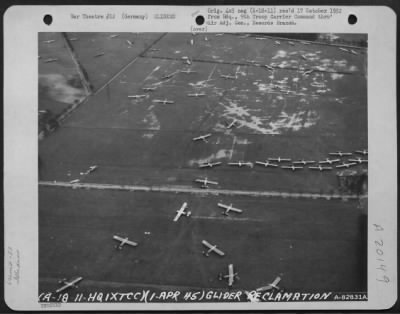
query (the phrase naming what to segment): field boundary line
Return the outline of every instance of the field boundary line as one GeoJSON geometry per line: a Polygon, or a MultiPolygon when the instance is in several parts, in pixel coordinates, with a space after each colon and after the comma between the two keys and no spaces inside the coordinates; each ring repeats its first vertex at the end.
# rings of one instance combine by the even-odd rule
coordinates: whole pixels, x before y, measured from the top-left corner
{"type": "Polygon", "coordinates": [[[333,199],[340,200],[356,200],[361,199],[359,195],[326,194],[308,193],[293,193],[289,192],[267,191],[232,190],[224,189],[210,189],[194,188],[190,186],[178,186],[174,185],[166,186],[159,186],[129,185],[106,184],[92,183],[75,183],[51,181],[39,181],[39,186],[56,187],[75,189],[86,189],[109,190],[155,192],[182,193],[221,195],[235,195],[261,197],[270,197],[293,198],[297,199],[301,198],[308,199],[324,199],[329,200],[333,199]]]}
{"type": "Polygon", "coordinates": [[[132,60],[122,68],[115,74],[102,86],[94,92],[94,95],[96,95],[100,92],[106,87],[122,73],[129,67],[134,63],[140,58],[141,58],[143,54],[147,52],[152,47],[167,34],[165,33],[162,35],[153,42],[145,49],[140,53],[132,60]]]}
{"type": "Polygon", "coordinates": [[[40,142],[48,135],[52,133],[61,126],[62,122],[67,118],[80,106],[88,101],[93,92],[92,86],[87,76],[88,76],[86,71],[79,61],[76,55],[72,45],[69,40],[65,32],[62,32],[61,34],[67,50],[70,55],[72,60],[76,66],[80,79],[85,91],[85,96],[82,100],[77,103],[72,104],[68,107],[55,118],[58,124],[57,128],[52,128],[47,134],[43,131],[39,132],[38,137],[40,142]]]}
{"type": "Polygon", "coordinates": [[[115,74],[102,86],[94,92],[94,95],[96,95],[102,91],[105,88],[113,82],[116,78],[120,76],[121,72],[122,73],[134,63],[138,60],[139,56],[137,56],[127,64],[115,74]]]}
{"type": "Polygon", "coordinates": [[[93,90],[93,87],[89,80],[88,75],[85,69],[81,63],[80,62],[75,52],[74,48],[65,32],[61,32],[62,36],[66,45],[68,51],[71,57],[77,68],[78,73],[81,79],[83,85],[86,91],[87,96],[91,95],[93,90]]]}

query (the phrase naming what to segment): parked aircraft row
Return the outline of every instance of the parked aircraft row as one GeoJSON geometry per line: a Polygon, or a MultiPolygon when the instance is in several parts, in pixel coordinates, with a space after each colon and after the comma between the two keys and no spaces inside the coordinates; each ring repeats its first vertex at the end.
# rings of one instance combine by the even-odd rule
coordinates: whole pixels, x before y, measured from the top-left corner
{"type": "MultiPolygon", "coordinates": [[[[269,159],[265,161],[255,161],[255,163],[246,161],[228,162],[227,165],[232,166],[242,167],[246,166],[252,168],[254,164],[266,167],[272,167],[284,169],[288,169],[293,171],[301,169],[307,169],[307,168],[303,167],[309,164],[316,163],[318,162],[314,161],[307,161],[303,160],[299,161],[295,161],[290,165],[286,164],[281,166],[278,164],[269,161],[274,159],[269,159]],[[303,166],[297,166],[301,163],[303,166]]],[[[308,169],[321,170],[333,170],[333,164],[338,162],[341,160],[330,160],[328,159],[323,161],[319,161],[317,166],[308,166],[308,169]],[[328,164],[332,166],[321,166],[324,164],[328,164]]],[[[343,161],[342,164],[336,164],[334,168],[349,168],[349,167],[368,162],[367,159],[356,158],[358,159],[349,159],[347,162],[343,161]]],[[[211,168],[222,165],[222,162],[205,162],[198,165],[199,168],[211,168]]],[[[196,182],[204,182],[204,178],[203,181],[196,180],[196,182]]]]}
{"type": "MultiPolygon", "coordinates": [[[[349,167],[354,165],[368,162],[368,159],[363,159],[358,157],[356,158],[349,158],[347,163],[339,159],[331,159],[327,158],[321,161],[309,160],[303,160],[292,161],[292,165],[281,166],[281,168],[294,170],[298,169],[302,169],[305,167],[294,166],[300,164],[305,165],[318,163],[319,164],[327,164],[332,165],[341,161],[342,161],[342,165],[337,165],[334,167],[338,168],[349,167]]],[[[264,166],[265,167],[279,167],[279,165],[270,161],[274,161],[278,163],[285,162],[290,162],[292,158],[275,157],[277,158],[268,158],[265,162],[261,161],[255,161],[255,164],[264,166]]],[[[254,167],[252,162],[239,161],[237,162],[228,162],[228,165],[232,166],[236,166],[240,167],[245,166],[254,167]]],[[[198,168],[210,168],[221,165],[223,162],[206,162],[200,164],[198,168]]],[[[207,138],[211,136],[211,133],[194,138],[193,139],[194,141],[201,140],[207,142],[207,138]]],[[[324,170],[330,170],[334,168],[328,167],[313,166],[307,168],[311,169],[324,170]]],[[[329,153],[330,155],[349,156],[354,153],[344,153],[340,151],[333,153],[329,153]]],[[[367,154],[366,150],[362,151],[356,151],[356,153],[367,154]]]]}
{"type": "MultiPolygon", "coordinates": [[[[357,154],[368,155],[368,151],[364,149],[365,150],[357,150],[353,152],[355,153],[349,152],[343,152],[341,151],[327,153],[330,155],[333,156],[338,156],[342,157],[347,156],[352,156],[353,154],[357,154]]],[[[208,134],[201,135],[197,137],[192,138],[193,141],[198,141],[202,140],[206,143],[208,143],[207,139],[213,135],[210,133],[206,133],[208,134]]],[[[289,162],[293,159],[289,158],[277,157],[275,158],[268,158],[269,161],[275,161],[279,163],[282,162],[289,162]]],[[[305,165],[311,163],[315,163],[318,161],[311,160],[307,160],[301,159],[303,160],[293,161],[293,164],[301,164],[305,165]]],[[[326,158],[326,160],[320,161],[317,162],[322,164],[326,163],[333,164],[333,163],[341,161],[341,159],[332,159],[326,158]]],[[[226,125],[226,128],[229,129],[237,125],[238,121],[235,119],[230,122],[230,123],[226,125]]],[[[363,162],[367,162],[367,160],[362,160],[359,158],[357,158],[357,162],[361,163],[363,162]]],[[[349,159],[349,161],[353,161],[355,159],[349,159]]]]}
{"type": "MultiPolygon", "coordinates": [[[[349,152],[344,152],[340,151],[327,153],[332,156],[338,156],[342,157],[347,156],[352,156],[353,154],[357,154],[368,155],[368,151],[366,150],[358,150],[353,153],[349,152]]],[[[197,141],[202,140],[207,143],[209,141],[205,140],[213,135],[210,133],[206,133],[208,134],[201,135],[192,139],[193,141],[197,141]]],[[[267,158],[271,161],[273,161],[282,162],[291,161],[291,158],[288,158],[279,157],[275,158],[267,158]]],[[[331,160],[327,157],[326,161],[322,161],[319,163],[332,163],[340,161],[340,159],[337,159],[331,160]]],[[[235,119],[225,127],[229,128],[227,129],[231,128],[237,124],[239,122],[235,119]]],[[[310,161],[298,160],[300,161],[296,161],[296,163],[302,163],[304,164],[317,162],[315,161],[310,161]]]]}
{"type": "MultiPolygon", "coordinates": [[[[293,161],[292,165],[288,165],[280,166],[276,163],[272,163],[269,161],[283,162],[287,162],[292,159],[279,157],[277,158],[269,158],[265,162],[261,161],[255,161],[255,164],[258,165],[266,167],[277,167],[294,171],[302,169],[306,169],[304,167],[295,165],[300,164],[305,165],[309,164],[316,163],[316,161],[309,160],[305,160],[293,161]]],[[[340,159],[331,159],[327,158],[327,160],[319,161],[317,166],[309,166],[308,169],[315,170],[323,171],[328,170],[333,170],[333,166],[320,166],[323,164],[329,164],[331,165],[340,161],[340,159]]],[[[348,168],[355,165],[364,163],[368,163],[368,159],[363,159],[358,157],[353,159],[348,159],[348,162],[342,162],[342,164],[336,165],[335,168],[348,168]]],[[[240,161],[236,162],[228,162],[227,164],[230,166],[235,166],[240,167],[247,166],[252,168],[255,165],[251,162],[240,161]]],[[[208,184],[218,185],[218,182],[212,181],[206,177],[203,179],[196,179],[195,182],[202,183],[202,188],[208,188],[208,184]]],[[[222,165],[222,162],[207,162],[199,164],[198,168],[212,168],[216,166],[222,165]]],[[[96,165],[90,166],[88,170],[84,172],[80,172],[81,176],[90,174],[95,171],[99,167],[96,165]]],[[[72,184],[80,182],[80,179],[76,179],[69,181],[70,184],[72,184]]]]}

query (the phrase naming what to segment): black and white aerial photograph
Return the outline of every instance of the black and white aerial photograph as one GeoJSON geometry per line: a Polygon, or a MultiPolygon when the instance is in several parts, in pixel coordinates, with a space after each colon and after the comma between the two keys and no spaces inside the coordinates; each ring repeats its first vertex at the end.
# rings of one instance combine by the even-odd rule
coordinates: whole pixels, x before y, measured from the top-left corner
{"type": "Polygon", "coordinates": [[[347,301],[367,300],[368,142],[367,77],[368,34],[314,33],[181,33],[39,32],[38,37],[38,98],[39,282],[39,302],[94,303],[295,302],[347,301]]]}

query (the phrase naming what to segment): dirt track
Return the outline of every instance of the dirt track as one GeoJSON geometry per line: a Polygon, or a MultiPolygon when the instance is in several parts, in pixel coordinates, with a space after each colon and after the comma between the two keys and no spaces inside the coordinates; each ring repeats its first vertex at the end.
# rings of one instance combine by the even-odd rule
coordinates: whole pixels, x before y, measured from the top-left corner
{"type": "Polygon", "coordinates": [[[318,199],[320,198],[329,200],[334,199],[346,200],[353,199],[359,199],[360,195],[328,194],[296,193],[265,191],[253,191],[237,190],[215,189],[209,188],[205,189],[201,188],[195,188],[188,186],[175,186],[171,185],[167,186],[142,186],[120,185],[105,184],[83,183],[55,182],[47,182],[43,181],[38,183],[41,186],[46,186],[61,187],[75,189],[87,189],[110,190],[132,191],[157,192],[182,193],[186,193],[206,195],[208,194],[217,195],[233,196],[237,195],[241,196],[264,197],[294,198],[297,199],[301,198],[312,199],[318,199]]]}

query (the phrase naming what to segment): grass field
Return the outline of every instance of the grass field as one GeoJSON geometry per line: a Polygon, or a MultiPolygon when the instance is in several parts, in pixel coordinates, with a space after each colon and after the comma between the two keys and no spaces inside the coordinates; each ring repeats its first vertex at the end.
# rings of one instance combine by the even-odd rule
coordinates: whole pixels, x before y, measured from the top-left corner
{"type": "MultiPolygon", "coordinates": [[[[279,198],[225,197],[214,196],[202,197],[191,195],[136,192],[119,192],[41,188],[40,216],[41,276],[45,278],[61,278],[66,274],[83,274],[92,281],[125,283],[128,289],[131,283],[150,285],[205,288],[226,288],[226,283],[217,280],[218,272],[226,272],[227,263],[233,263],[240,275],[240,280],[234,286],[238,289],[253,289],[265,285],[279,275],[283,277],[282,286],[291,291],[360,291],[364,288],[362,264],[363,251],[360,227],[362,217],[355,201],[283,200],[279,198]],[[202,256],[202,239],[217,244],[227,255],[221,258],[216,255],[202,256]],[[137,248],[126,247],[120,251],[115,249],[116,242],[111,239],[114,234],[128,237],[139,244],[137,248]],[[227,218],[221,214],[221,209],[216,206],[218,202],[231,203],[245,211],[241,214],[231,214],[227,218]],[[184,202],[188,202],[192,217],[181,217],[177,223],[172,222],[176,210],[184,202]],[[359,268],[358,275],[353,274],[359,268]]],[[[54,289],[54,282],[46,287],[54,289]]]]}
{"type": "MultiPolygon", "coordinates": [[[[39,154],[42,161],[39,180],[68,182],[79,178],[81,182],[128,185],[196,186],[194,179],[205,176],[219,182],[218,189],[304,193],[338,193],[337,170],[321,172],[305,168],[297,171],[259,166],[238,168],[226,164],[241,160],[253,162],[279,157],[320,161],[336,151],[352,151],[367,148],[367,126],[366,49],[349,48],[345,51],[336,46],[237,34],[135,34],[77,33],[65,35],[73,47],[73,53],[86,72],[94,92],[55,131],[39,143],[39,154]],[[210,169],[199,169],[197,165],[209,161],[220,161],[223,165],[210,169]],[[192,138],[211,132],[208,142],[194,142],[192,138]],[[88,176],[79,175],[93,165],[98,165],[98,169],[88,176]],[[239,124],[228,130],[225,125],[235,119],[239,124]],[[154,101],[166,99],[175,103],[161,104],[154,101]],[[144,91],[143,87],[155,87],[155,91],[144,91]],[[190,97],[194,93],[205,94],[198,97],[190,97]],[[144,95],[136,100],[129,96],[144,95]],[[193,73],[180,72],[190,69],[193,73]]],[[[231,196],[227,197],[159,193],[82,190],[42,187],[39,192],[40,238],[40,292],[55,288],[55,278],[81,276],[88,280],[80,285],[80,291],[95,289],[97,282],[105,291],[116,287],[129,290],[132,284],[156,287],[173,286],[184,289],[197,288],[226,288],[226,283],[216,280],[218,272],[225,272],[228,263],[233,263],[241,274],[236,289],[251,289],[267,283],[280,274],[284,288],[294,291],[366,291],[364,218],[357,202],[231,196]],[[228,255],[223,258],[201,256],[203,238],[219,245],[228,255]],[[141,242],[138,247],[115,251],[112,237],[115,232],[141,242]],[[223,217],[216,205],[219,200],[246,209],[241,216],[223,217]],[[172,223],[174,213],[184,201],[188,202],[194,216],[172,223]]],[[[45,65],[39,64],[39,73],[65,75],[63,68],[53,62],[45,65]]],[[[62,46],[55,46],[54,51],[63,50],[62,46]]],[[[364,164],[351,168],[367,168],[364,164]]]]}

